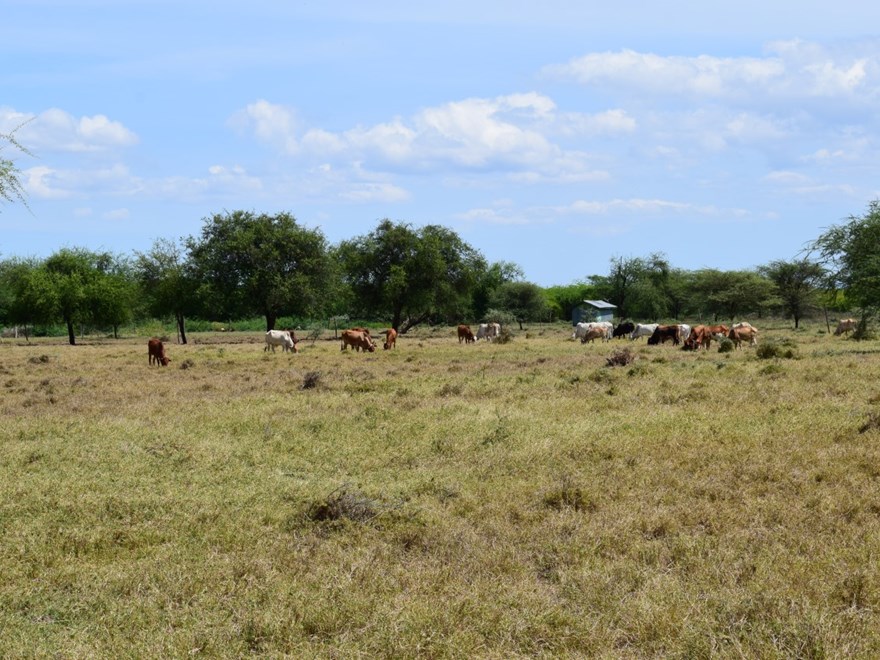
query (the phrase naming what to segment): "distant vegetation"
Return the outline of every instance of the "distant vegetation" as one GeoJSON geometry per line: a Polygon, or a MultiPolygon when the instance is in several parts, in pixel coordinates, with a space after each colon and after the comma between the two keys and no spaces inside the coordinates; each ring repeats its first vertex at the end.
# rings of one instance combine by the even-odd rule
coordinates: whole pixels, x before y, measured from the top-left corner
{"type": "Polygon", "coordinates": [[[638,320],[730,320],[779,316],[792,319],[797,329],[803,317],[854,310],[861,320],[857,337],[865,336],[866,325],[880,307],[880,261],[875,246],[880,243],[880,205],[872,201],[866,214],[822,233],[806,255],[792,261],[778,260],[752,270],[723,271],[715,269],[685,270],[673,267],[662,253],[641,257],[612,257],[607,275],[586,274],[582,282],[543,288],[525,280],[521,267],[509,262],[490,263],[451,230],[434,224],[417,229],[407,223],[382,220],[371,233],[330,246],[319,230],[305,229],[288,213],[269,215],[238,211],[206,217],[201,234],[176,241],[158,238],[148,252],[120,255],[67,247],[44,259],[8,257],[0,262],[0,325],[46,334],[62,331],[74,345],[78,333],[99,331],[117,335],[120,327],[171,319],[179,342],[186,343],[189,324],[241,325],[243,319],[263,318],[265,330],[275,328],[281,319],[298,319],[301,325],[314,325],[315,320],[348,317],[393,326],[403,333],[419,325],[499,320],[518,325],[568,319],[584,299],[603,299],[617,306],[617,317],[638,320]]]}

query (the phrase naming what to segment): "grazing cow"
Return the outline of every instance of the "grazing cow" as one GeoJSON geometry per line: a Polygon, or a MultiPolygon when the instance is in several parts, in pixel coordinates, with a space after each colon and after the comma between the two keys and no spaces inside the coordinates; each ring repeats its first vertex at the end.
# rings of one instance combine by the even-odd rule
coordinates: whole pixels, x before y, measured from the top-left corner
{"type": "Polygon", "coordinates": [[[708,326],[702,325],[697,325],[692,328],[690,334],[683,347],[686,350],[695,350],[700,347],[702,347],[708,350],[711,344],[713,334],[710,330],[708,326]]]}
{"type": "Polygon", "coordinates": [[[758,329],[746,322],[742,322],[734,325],[728,332],[728,337],[734,344],[737,349],[740,348],[741,342],[748,340],[751,345],[757,345],[757,339],[758,329]]]}
{"type": "Polygon", "coordinates": [[[857,320],[850,318],[846,319],[841,319],[838,324],[834,332],[835,336],[839,336],[842,334],[847,334],[856,329],[857,325],[857,320]]]}
{"type": "Polygon", "coordinates": [[[634,340],[641,337],[651,337],[659,324],[636,324],[630,335],[630,339],[634,340]]]}
{"type": "Polygon", "coordinates": [[[284,352],[290,351],[297,352],[295,343],[289,331],[285,330],[271,330],[266,332],[265,339],[266,344],[263,351],[273,350],[274,353],[277,346],[281,346],[284,352]]]}
{"type": "Polygon", "coordinates": [[[591,342],[595,339],[602,339],[604,342],[609,340],[607,329],[594,322],[593,324],[587,324],[592,327],[586,328],[581,337],[581,343],[584,344],[588,342],[591,342]]]}
{"type": "Polygon", "coordinates": [[[674,346],[680,344],[680,329],[678,325],[659,325],[648,339],[647,344],[652,345],[663,344],[668,340],[672,340],[674,346]]]}
{"type": "Polygon", "coordinates": [[[376,346],[373,342],[370,337],[361,331],[350,329],[342,332],[341,335],[342,342],[341,347],[341,351],[345,351],[347,346],[351,346],[352,349],[360,352],[361,349],[371,352],[375,351],[376,346]]]}
{"type": "Polygon", "coordinates": [[[170,360],[166,355],[163,343],[159,338],[152,338],[148,340],[148,361],[151,367],[155,359],[156,366],[167,366],[170,360]]]}
{"type": "Polygon", "coordinates": [[[687,324],[679,324],[680,336],[682,342],[686,342],[689,337],[691,332],[691,326],[687,324]]]}
{"type": "Polygon", "coordinates": [[[381,334],[385,334],[386,338],[382,348],[385,350],[396,347],[396,340],[398,333],[394,328],[390,328],[381,334]]]}
{"type": "Polygon", "coordinates": [[[501,326],[497,323],[484,323],[479,326],[476,336],[476,340],[483,338],[490,342],[499,336],[501,331],[501,326]]]}
{"type": "Polygon", "coordinates": [[[591,332],[595,329],[600,329],[603,334],[596,337],[608,341],[612,338],[613,332],[613,325],[609,322],[580,322],[575,327],[572,337],[572,339],[582,339],[589,332],[591,332]]]}
{"type": "Polygon", "coordinates": [[[475,338],[474,334],[468,325],[460,324],[457,329],[459,344],[463,341],[467,344],[475,342],[475,338]]]}
{"type": "Polygon", "coordinates": [[[631,322],[625,322],[617,325],[614,329],[612,334],[613,338],[622,338],[632,333],[635,328],[635,324],[631,322]]]}
{"type": "Polygon", "coordinates": [[[726,325],[722,324],[715,324],[717,325],[706,326],[710,332],[719,340],[728,335],[729,329],[726,325]]]}

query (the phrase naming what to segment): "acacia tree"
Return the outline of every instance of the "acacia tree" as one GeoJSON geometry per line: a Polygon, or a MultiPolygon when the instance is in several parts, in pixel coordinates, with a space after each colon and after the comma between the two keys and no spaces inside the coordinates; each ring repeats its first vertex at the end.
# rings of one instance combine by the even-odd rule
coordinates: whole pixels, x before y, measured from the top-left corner
{"type": "Polygon", "coordinates": [[[479,276],[487,268],[484,258],[449,229],[433,225],[415,231],[409,224],[397,223],[384,219],[371,234],[341,242],[338,249],[344,280],[352,289],[358,312],[369,316],[380,315],[390,317],[392,326],[402,333],[412,327],[438,315],[453,321],[467,314],[479,276]]]}
{"type": "Polygon", "coordinates": [[[547,300],[541,287],[531,282],[507,282],[497,288],[492,297],[492,307],[509,313],[519,325],[520,330],[523,330],[523,321],[538,321],[546,319],[548,308],[547,300]]]}
{"type": "MultiPolygon", "coordinates": [[[[13,160],[0,156],[0,198],[8,202],[18,201],[27,206],[25,192],[20,178],[21,173],[16,164],[13,160]]],[[[4,149],[4,142],[25,154],[31,155],[29,151],[17,141],[14,134],[23,124],[15,128],[9,133],[0,133],[0,153],[4,149]]]]}
{"type": "Polygon", "coordinates": [[[29,340],[27,327],[39,323],[51,322],[55,316],[58,305],[57,294],[48,272],[41,263],[33,259],[13,259],[4,262],[0,278],[6,291],[5,321],[11,324],[24,327],[25,337],[29,340]]]}
{"type": "Polygon", "coordinates": [[[818,256],[819,263],[827,269],[824,286],[832,292],[844,291],[847,299],[860,310],[860,321],[856,336],[864,336],[868,320],[880,307],[880,213],[880,200],[871,201],[866,212],[863,216],[850,216],[847,223],[830,227],[811,244],[810,252],[818,256]]]}
{"type": "Polygon", "coordinates": [[[759,272],[772,281],[776,287],[776,294],[779,299],[781,307],[786,317],[794,318],[795,328],[798,328],[800,319],[816,306],[818,291],[817,286],[824,274],[824,270],[821,265],[805,259],[794,261],[776,260],[760,268],[759,272]]]}
{"type": "Polygon", "coordinates": [[[134,268],[136,278],[145,297],[150,313],[160,317],[170,313],[174,318],[179,342],[186,345],[186,317],[195,310],[196,302],[194,296],[196,285],[191,265],[184,253],[184,246],[167,239],[156,239],[150,251],[143,253],[136,253],[134,268]]]}
{"type": "Polygon", "coordinates": [[[322,311],[333,287],[331,266],[325,239],[322,232],[301,227],[291,214],[284,212],[273,216],[241,211],[206,217],[200,237],[185,240],[199,282],[198,295],[213,313],[229,318],[241,318],[254,314],[265,316],[267,330],[273,329],[279,316],[284,314],[299,315],[315,315],[322,311]]]}
{"type": "Polygon", "coordinates": [[[767,278],[753,271],[722,271],[715,269],[703,269],[695,273],[693,283],[695,298],[698,302],[700,313],[707,313],[716,320],[723,318],[733,320],[745,313],[759,313],[774,301],[773,294],[774,284],[767,278]]]}

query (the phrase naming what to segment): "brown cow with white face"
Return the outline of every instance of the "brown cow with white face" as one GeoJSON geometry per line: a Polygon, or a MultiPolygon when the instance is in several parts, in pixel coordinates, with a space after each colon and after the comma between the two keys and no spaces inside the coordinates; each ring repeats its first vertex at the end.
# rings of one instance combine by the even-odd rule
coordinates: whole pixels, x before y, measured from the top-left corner
{"type": "Polygon", "coordinates": [[[469,326],[464,324],[459,324],[457,330],[458,340],[460,344],[463,340],[467,344],[475,342],[475,337],[473,332],[469,326]]]}

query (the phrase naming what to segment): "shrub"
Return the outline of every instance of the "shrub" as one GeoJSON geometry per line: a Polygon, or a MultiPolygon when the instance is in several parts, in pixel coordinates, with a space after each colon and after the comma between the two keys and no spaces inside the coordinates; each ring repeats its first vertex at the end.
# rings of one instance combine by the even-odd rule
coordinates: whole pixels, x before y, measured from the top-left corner
{"type": "Polygon", "coordinates": [[[347,484],[330,493],[326,499],[313,502],[306,511],[306,516],[309,520],[319,522],[347,519],[359,522],[368,522],[377,516],[381,511],[377,503],[360,492],[352,490],[347,484]]]}
{"type": "Polygon", "coordinates": [[[718,353],[727,353],[733,351],[735,347],[732,340],[724,336],[719,342],[718,353]]]}
{"type": "Polygon", "coordinates": [[[303,380],[302,389],[312,389],[316,388],[321,384],[321,380],[322,374],[318,371],[311,371],[306,373],[303,380]]]}
{"type": "Polygon", "coordinates": [[[616,349],[610,357],[606,358],[606,366],[610,367],[619,366],[626,366],[633,362],[637,357],[631,352],[629,348],[624,348],[622,349],[616,349]]]}
{"type": "Polygon", "coordinates": [[[788,338],[782,338],[780,339],[771,339],[760,344],[756,349],[756,356],[760,359],[764,359],[781,358],[792,359],[797,357],[797,346],[795,342],[788,338]]]}

